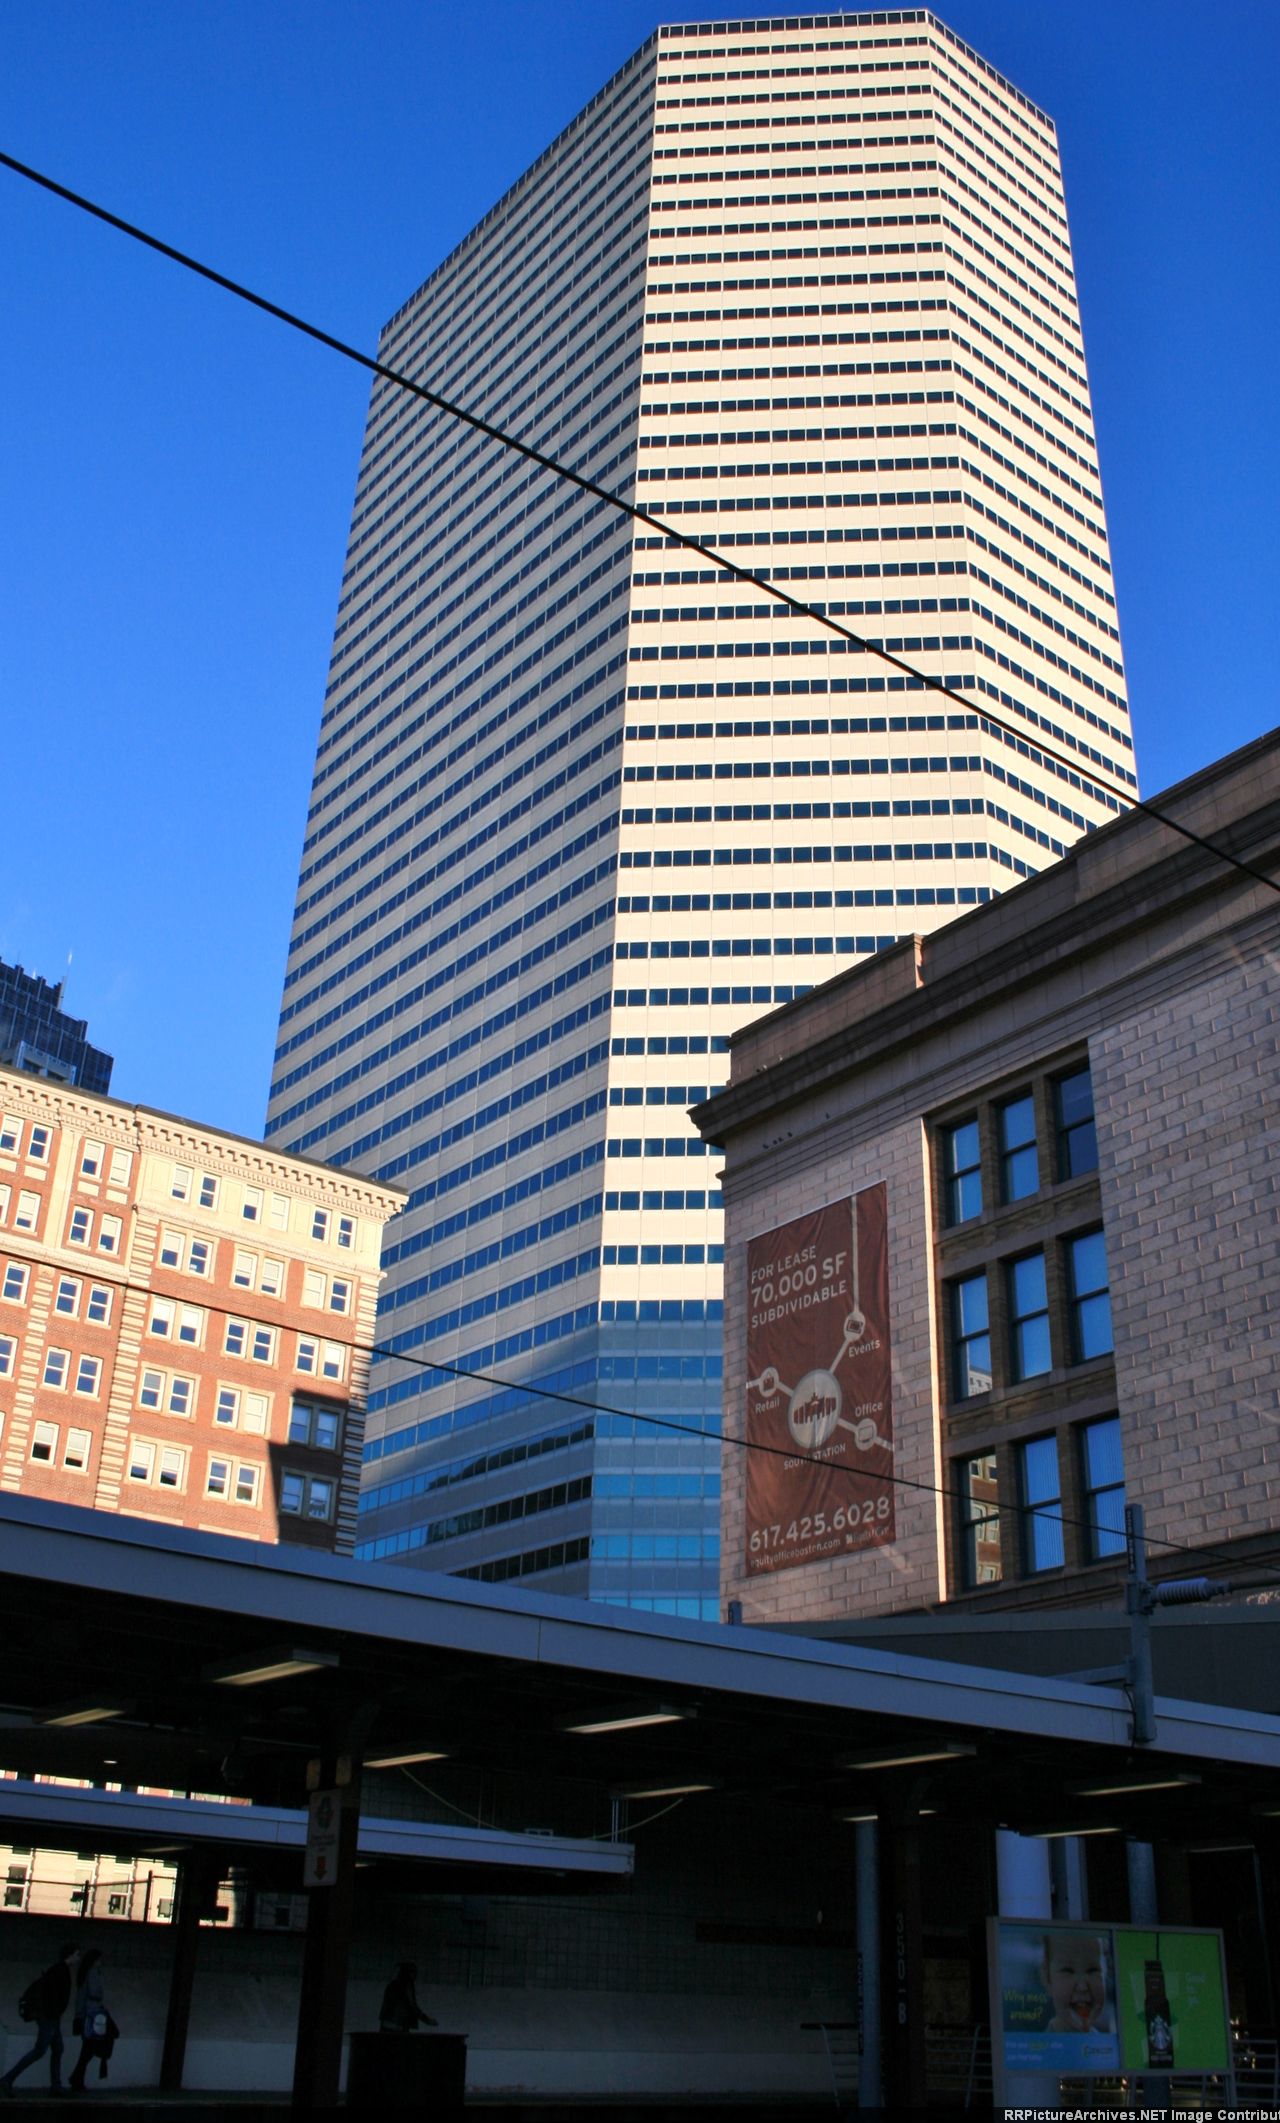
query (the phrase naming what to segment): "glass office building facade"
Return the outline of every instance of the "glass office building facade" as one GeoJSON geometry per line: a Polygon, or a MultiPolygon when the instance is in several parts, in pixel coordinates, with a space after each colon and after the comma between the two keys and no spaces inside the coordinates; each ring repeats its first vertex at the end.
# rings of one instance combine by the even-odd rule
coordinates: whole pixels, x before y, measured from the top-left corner
{"type": "Polygon", "coordinates": [[[733,1028],[901,936],[943,922],[1047,864],[1137,785],[1054,125],[928,12],[669,25],[645,44],[388,323],[379,357],[826,612],[963,696],[964,708],[383,379],[372,391],[308,817],[268,1117],[272,1141],[409,1187],[389,1248],[369,1425],[359,1553],[694,1615],[716,1612],[723,1225],[717,1166],[685,1114],[723,1080],[733,1028]]]}

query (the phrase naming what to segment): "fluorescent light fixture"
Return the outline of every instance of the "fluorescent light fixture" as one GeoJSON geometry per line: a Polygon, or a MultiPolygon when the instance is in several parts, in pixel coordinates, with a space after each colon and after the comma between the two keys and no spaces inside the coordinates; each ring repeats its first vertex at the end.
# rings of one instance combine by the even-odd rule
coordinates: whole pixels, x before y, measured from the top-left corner
{"type": "Polygon", "coordinates": [[[838,1810],[835,1817],[839,1820],[850,1824],[873,1823],[877,1821],[879,1817],[875,1811],[867,1811],[847,1812],[838,1810]]]}
{"type": "Polygon", "coordinates": [[[87,1725],[127,1715],[133,1706],[117,1698],[111,1699],[100,1696],[89,1696],[52,1708],[38,1715],[36,1722],[42,1726],[69,1728],[87,1725]]]}
{"type": "Polygon", "coordinates": [[[664,1779],[660,1778],[637,1784],[630,1784],[613,1787],[612,1796],[621,1799],[650,1799],[704,1792],[722,1788],[722,1780],[716,1778],[674,1777],[664,1779]]]}
{"type": "Polygon", "coordinates": [[[1124,1796],[1128,1794],[1180,1788],[1198,1785],[1201,1780],[1197,1775],[1173,1773],[1168,1775],[1096,1784],[1074,1784],[1069,1787],[1074,1797],[1124,1796]]]}
{"type": "Polygon", "coordinates": [[[906,1742],[896,1748],[873,1751],[844,1761],[841,1766],[846,1769],[859,1771],[915,1765],[971,1757],[976,1754],[976,1746],[966,1743],[934,1743],[922,1742],[917,1745],[906,1742]]]}
{"type": "Polygon", "coordinates": [[[557,1722],[559,1730],[580,1734],[599,1734],[681,1722],[697,1716],[694,1708],[680,1708],[665,1704],[623,1706],[605,1709],[585,1717],[571,1714],[557,1722]]]}
{"type": "Polygon", "coordinates": [[[381,1769],[446,1759],[451,1751],[441,1748],[421,1748],[384,1755],[364,1757],[364,1768],[381,1769]]]}
{"type": "Polygon", "coordinates": [[[1113,1824],[1108,1825],[1072,1823],[1074,1824],[1044,1828],[1028,1828],[1020,1831],[1034,1839],[1050,1840],[1097,1835],[1116,1835],[1124,1832],[1120,1826],[1113,1824]]]}
{"type": "Polygon", "coordinates": [[[203,1677],[222,1685],[238,1687],[255,1685],[308,1672],[337,1667],[339,1662],[337,1653],[328,1650],[291,1648],[267,1650],[255,1658],[247,1654],[239,1659],[205,1669],[203,1677]]]}

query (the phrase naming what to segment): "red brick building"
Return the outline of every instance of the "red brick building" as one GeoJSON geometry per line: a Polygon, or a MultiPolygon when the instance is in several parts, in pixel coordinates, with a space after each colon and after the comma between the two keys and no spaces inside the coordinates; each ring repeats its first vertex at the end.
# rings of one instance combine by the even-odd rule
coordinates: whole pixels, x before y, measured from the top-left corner
{"type": "Polygon", "coordinates": [[[383,1228],[405,1199],[398,1190],[175,1117],[0,1069],[0,1489],[222,1533],[348,1552],[352,1549],[383,1228]]]}

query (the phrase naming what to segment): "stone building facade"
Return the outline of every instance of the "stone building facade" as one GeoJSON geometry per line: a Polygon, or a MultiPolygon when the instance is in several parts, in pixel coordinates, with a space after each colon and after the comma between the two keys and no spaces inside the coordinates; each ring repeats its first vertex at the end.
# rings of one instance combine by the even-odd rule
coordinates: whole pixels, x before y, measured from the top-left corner
{"type": "Polygon", "coordinates": [[[1270,886],[1280,852],[1280,740],[1269,736],[1206,769],[1157,800],[1199,843],[1137,810],[1084,840],[1051,870],[933,935],[904,942],[734,1036],[729,1087],[695,1113],[706,1138],[725,1145],[726,1281],[723,1595],[750,1621],[801,1621],[896,1613],[943,1601],[990,1607],[1114,1602],[1123,1570],[1125,1501],[1143,1504],[1153,1574],[1243,1574],[1280,1560],[1280,1289],[1276,1254],[1280,1143],[1275,1124],[1280,968],[1280,899],[1270,886]],[[887,1189],[896,1539],[877,1548],[760,1570],[744,1520],[747,1260],[751,1240],[881,1181],[887,1189]]]}
{"type": "Polygon", "coordinates": [[[398,1190],[187,1121],[14,1071],[0,1070],[0,1489],[244,1537],[349,1552],[353,1546],[370,1351],[373,1345],[383,1226],[404,1199],[398,1190]]]}

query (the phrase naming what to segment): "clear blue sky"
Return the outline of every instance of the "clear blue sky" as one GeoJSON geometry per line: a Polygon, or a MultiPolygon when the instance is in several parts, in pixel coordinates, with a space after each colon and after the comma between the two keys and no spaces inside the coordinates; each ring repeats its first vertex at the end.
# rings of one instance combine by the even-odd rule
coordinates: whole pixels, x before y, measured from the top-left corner
{"type": "MultiPolygon", "coordinates": [[[[115,1092],[252,1134],[261,1128],[304,809],[366,398],[360,373],[0,171],[6,331],[0,345],[0,464],[3,478],[0,954],[56,979],[73,953],[66,1002],[117,1057],[115,1092]]],[[[1274,0],[953,0],[941,16],[1055,117],[1061,135],[1144,792],[1152,794],[1271,725],[1275,715],[1278,272],[1280,5],[1274,0]]],[[[709,9],[660,0],[448,0],[8,0],[0,14],[0,145],[371,351],[379,325],[661,19],[703,19],[709,9]]]]}

